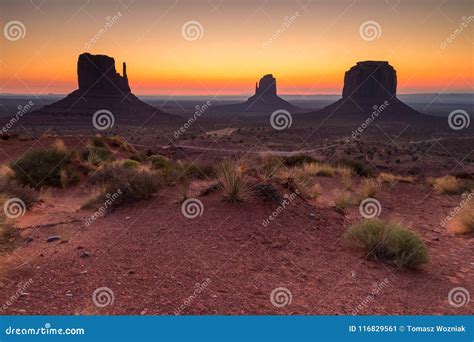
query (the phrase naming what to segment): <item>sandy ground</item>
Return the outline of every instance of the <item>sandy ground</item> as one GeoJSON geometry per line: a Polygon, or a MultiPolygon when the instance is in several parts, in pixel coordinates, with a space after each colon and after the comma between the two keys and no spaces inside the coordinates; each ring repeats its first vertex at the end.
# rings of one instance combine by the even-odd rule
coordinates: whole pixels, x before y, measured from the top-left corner
{"type": "MultiPolygon", "coordinates": [[[[474,314],[473,303],[457,308],[448,304],[448,292],[459,285],[473,292],[474,276],[474,237],[453,235],[438,224],[460,200],[460,196],[438,195],[416,184],[398,184],[395,188],[385,184],[379,198],[383,208],[381,217],[401,222],[420,233],[429,248],[430,262],[419,271],[406,271],[365,259],[362,254],[348,249],[344,242],[344,235],[350,224],[360,220],[358,208],[350,208],[343,214],[328,205],[333,194],[329,190],[317,201],[307,202],[296,198],[267,227],[261,223],[276,209],[275,205],[257,197],[248,203],[229,204],[223,201],[219,192],[200,198],[204,207],[202,215],[192,219],[183,216],[175,188],[164,189],[153,198],[118,210],[86,226],[83,220],[94,213],[79,208],[91,195],[88,189],[50,190],[43,201],[16,222],[27,240],[11,254],[1,257],[2,272],[0,302],[12,302],[2,309],[5,314],[328,314],[474,314]],[[113,293],[113,302],[104,307],[97,307],[92,300],[94,290],[107,286],[113,293]],[[270,299],[272,290],[285,287],[286,305],[281,307],[273,305],[270,299]],[[58,234],[62,239],[47,243],[47,237],[58,234]],[[24,288],[29,278],[32,282],[24,288]]],[[[336,188],[337,179],[319,178],[323,189],[336,188]]],[[[194,194],[207,185],[201,182],[192,185],[194,194]]]]}

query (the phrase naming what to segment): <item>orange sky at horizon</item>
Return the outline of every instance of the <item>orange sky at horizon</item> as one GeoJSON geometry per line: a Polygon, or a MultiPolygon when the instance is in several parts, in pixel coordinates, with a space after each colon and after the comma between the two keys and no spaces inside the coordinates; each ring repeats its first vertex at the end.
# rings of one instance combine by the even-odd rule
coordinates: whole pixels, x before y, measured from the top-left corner
{"type": "Polygon", "coordinates": [[[454,92],[472,92],[474,81],[473,43],[474,39],[474,4],[469,0],[443,3],[443,1],[402,1],[396,5],[383,1],[354,1],[350,0],[330,1],[230,1],[216,2],[135,0],[128,3],[117,1],[89,2],[82,0],[63,2],[56,0],[45,1],[39,6],[27,0],[5,0],[0,5],[2,32],[0,51],[0,93],[44,94],[49,93],[68,93],[77,88],[76,71],[77,58],[80,53],[105,54],[115,58],[117,71],[121,73],[122,61],[127,62],[127,71],[133,93],[140,95],[241,95],[253,93],[255,84],[264,74],[271,73],[277,78],[279,94],[341,94],[344,73],[359,60],[387,60],[398,72],[398,93],[454,92]],[[8,40],[3,30],[7,24],[15,20],[20,21],[25,26],[25,38],[16,40],[8,40]],[[202,27],[202,37],[194,40],[182,33],[183,24],[196,20],[202,27]],[[379,28],[379,37],[372,40],[360,33],[360,26],[369,21],[375,21],[379,28]],[[106,23],[115,16],[114,23],[105,31],[106,23]],[[450,35],[454,35],[453,41],[441,47],[450,35]]]}

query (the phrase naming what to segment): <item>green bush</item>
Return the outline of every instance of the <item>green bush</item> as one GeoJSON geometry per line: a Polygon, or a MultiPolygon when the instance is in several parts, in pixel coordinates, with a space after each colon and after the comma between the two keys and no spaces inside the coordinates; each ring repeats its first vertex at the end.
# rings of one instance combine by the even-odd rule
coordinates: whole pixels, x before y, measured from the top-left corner
{"type": "Polygon", "coordinates": [[[107,182],[103,192],[96,200],[97,203],[103,203],[113,194],[121,194],[107,207],[113,210],[120,206],[130,203],[149,198],[150,197],[159,190],[159,183],[155,175],[147,171],[139,171],[135,169],[123,168],[118,177],[115,173],[107,182]]]}
{"type": "Polygon", "coordinates": [[[387,223],[377,218],[373,219],[366,219],[357,224],[352,226],[349,230],[346,237],[349,245],[354,248],[362,248],[366,251],[368,256],[381,261],[401,267],[410,268],[414,269],[428,262],[427,247],[421,239],[418,234],[397,224],[387,223]]]}
{"type": "Polygon", "coordinates": [[[148,158],[148,159],[152,165],[153,168],[156,169],[160,169],[169,166],[170,162],[171,161],[167,158],[161,155],[153,155],[148,158]]]}
{"type": "Polygon", "coordinates": [[[28,209],[38,200],[39,196],[37,192],[33,189],[27,185],[23,186],[16,181],[12,179],[0,179],[0,193],[6,194],[9,198],[18,198],[22,200],[25,204],[28,209]]]}
{"type": "Polygon", "coordinates": [[[124,168],[128,168],[135,169],[139,168],[141,164],[137,161],[129,159],[122,161],[122,165],[124,168]]]}
{"type": "Polygon", "coordinates": [[[80,181],[80,172],[74,167],[75,166],[69,165],[60,170],[60,175],[61,187],[65,188],[69,186],[78,184],[80,181]]]}
{"type": "Polygon", "coordinates": [[[300,166],[304,164],[310,163],[314,163],[319,162],[318,160],[310,156],[306,155],[293,155],[295,156],[291,156],[284,158],[283,162],[285,166],[291,167],[296,166],[300,166]]]}
{"type": "Polygon", "coordinates": [[[97,147],[93,147],[89,149],[88,149],[86,153],[87,155],[87,161],[92,165],[97,166],[107,161],[111,161],[115,159],[112,152],[107,148],[97,147]]]}
{"type": "Polygon", "coordinates": [[[11,169],[14,171],[16,180],[23,185],[28,185],[34,188],[39,188],[43,186],[48,186],[61,187],[61,170],[70,163],[72,156],[70,152],[60,149],[49,149],[47,150],[34,150],[29,152],[10,164],[11,169]]]}
{"type": "Polygon", "coordinates": [[[212,165],[208,164],[201,164],[190,163],[186,164],[183,164],[182,167],[185,174],[191,179],[212,179],[216,178],[217,174],[216,170],[212,165]]]}
{"type": "Polygon", "coordinates": [[[91,139],[90,140],[90,144],[94,147],[105,148],[106,146],[105,142],[103,137],[97,136],[96,136],[91,139]]]}
{"type": "Polygon", "coordinates": [[[352,169],[355,173],[356,174],[363,177],[373,177],[374,173],[373,169],[369,166],[366,165],[360,161],[344,158],[343,158],[336,160],[334,163],[336,167],[344,167],[352,169]]]}
{"type": "Polygon", "coordinates": [[[134,160],[141,163],[141,162],[145,162],[147,159],[147,157],[145,153],[141,152],[139,153],[135,153],[129,156],[130,161],[131,160],[134,160]]]}

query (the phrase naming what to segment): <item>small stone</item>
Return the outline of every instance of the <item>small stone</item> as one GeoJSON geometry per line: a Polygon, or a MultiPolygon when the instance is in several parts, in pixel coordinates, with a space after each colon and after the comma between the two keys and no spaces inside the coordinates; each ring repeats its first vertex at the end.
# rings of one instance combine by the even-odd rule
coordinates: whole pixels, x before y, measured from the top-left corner
{"type": "Polygon", "coordinates": [[[81,249],[80,251],[79,249],[79,254],[80,258],[85,258],[90,257],[90,253],[87,251],[83,249],[81,249]]]}
{"type": "Polygon", "coordinates": [[[132,218],[130,216],[126,216],[125,220],[130,220],[132,218]]]}
{"type": "Polygon", "coordinates": [[[61,239],[61,237],[57,235],[52,235],[54,236],[49,236],[47,239],[47,243],[59,240],[61,239]]]}

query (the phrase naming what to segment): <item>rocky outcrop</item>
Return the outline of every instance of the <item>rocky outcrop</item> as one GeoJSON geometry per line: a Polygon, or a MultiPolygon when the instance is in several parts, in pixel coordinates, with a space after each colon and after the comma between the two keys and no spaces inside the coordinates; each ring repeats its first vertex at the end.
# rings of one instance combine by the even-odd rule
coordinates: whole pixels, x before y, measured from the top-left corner
{"type": "Polygon", "coordinates": [[[79,56],[77,64],[78,84],[80,90],[95,92],[117,93],[121,92],[126,94],[130,93],[130,89],[126,72],[126,62],[123,63],[123,72],[122,76],[116,71],[114,58],[104,55],[92,55],[88,53],[84,53],[79,56]]]}
{"type": "Polygon", "coordinates": [[[352,116],[363,117],[376,116],[380,120],[384,118],[393,120],[408,119],[418,119],[424,117],[424,115],[411,108],[397,98],[397,79],[396,70],[386,61],[364,61],[359,62],[345,73],[343,90],[341,99],[330,105],[312,114],[331,119],[343,119],[352,116]]]}
{"type": "Polygon", "coordinates": [[[354,99],[366,100],[381,99],[389,99],[396,96],[397,78],[395,69],[386,61],[366,61],[362,62],[359,62],[345,73],[343,93],[343,98],[351,97],[354,99]]]}
{"type": "Polygon", "coordinates": [[[276,80],[273,76],[272,74],[268,74],[263,77],[260,80],[258,84],[256,84],[255,95],[256,96],[263,98],[271,98],[277,96],[276,84],[276,80]]]}
{"type": "Polygon", "coordinates": [[[213,109],[217,109],[220,111],[238,112],[259,113],[270,113],[276,110],[282,109],[292,112],[300,110],[300,109],[278,96],[277,91],[276,80],[271,73],[262,77],[255,87],[255,94],[249,98],[245,103],[220,106],[217,106],[213,109]]]}
{"type": "Polygon", "coordinates": [[[75,115],[84,115],[89,116],[100,110],[106,109],[112,112],[117,119],[121,116],[131,119],[144,115],[158,114],[158,116],[170,116],[138,99],[131,91],[129,84],[125,62],[123,63],[122,76],[116,71],[114,58],[104,55],[92,55],[88,53],[84,53],[79,56],[77,64],[78,89],[74,91],[61,100],[52,104],[45,106],[33,114],[52,114],[57,115],[61,114],[66,116],[75,115]]]}

